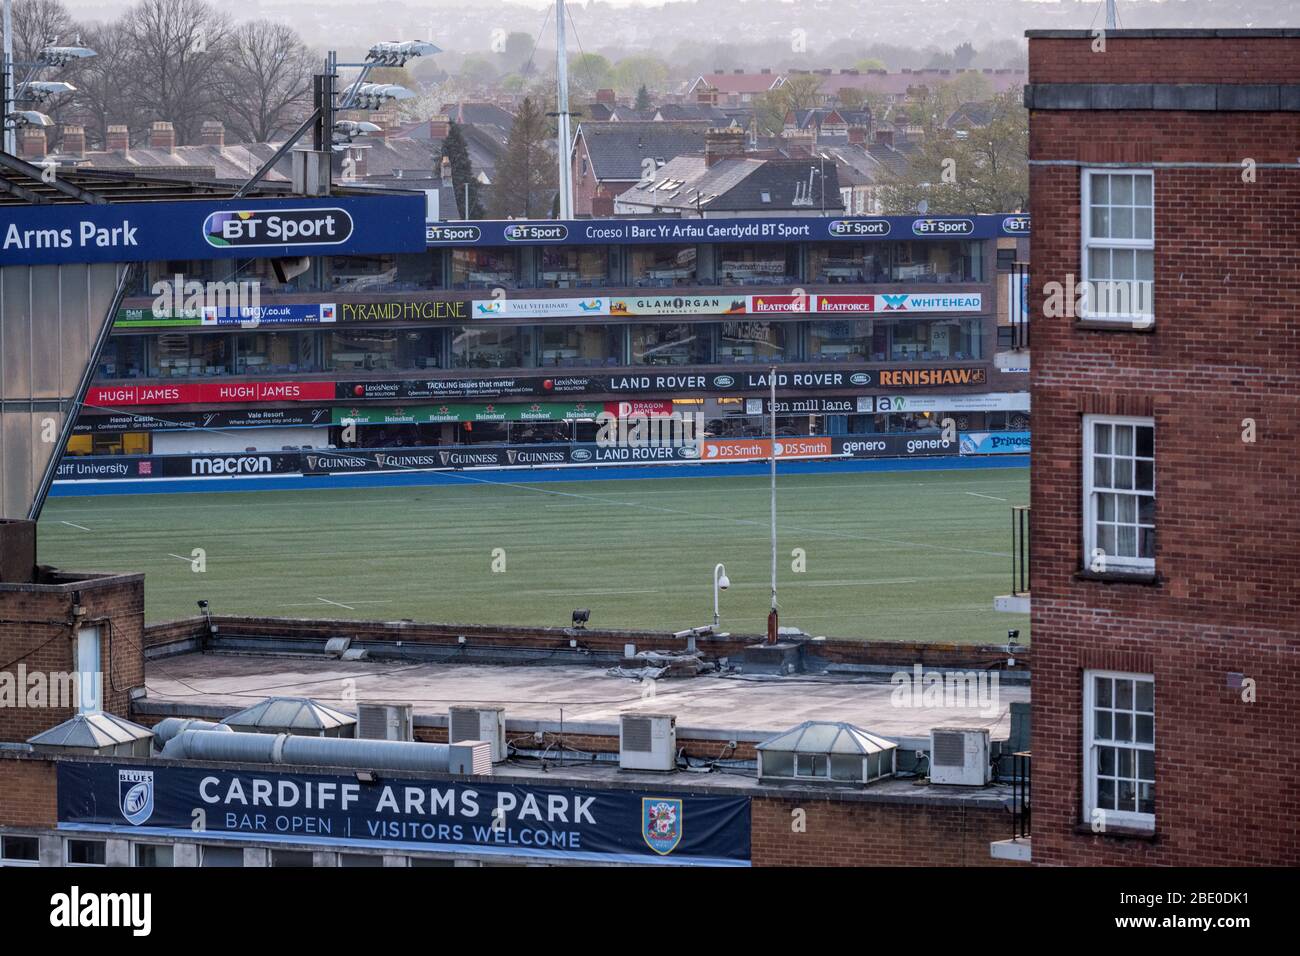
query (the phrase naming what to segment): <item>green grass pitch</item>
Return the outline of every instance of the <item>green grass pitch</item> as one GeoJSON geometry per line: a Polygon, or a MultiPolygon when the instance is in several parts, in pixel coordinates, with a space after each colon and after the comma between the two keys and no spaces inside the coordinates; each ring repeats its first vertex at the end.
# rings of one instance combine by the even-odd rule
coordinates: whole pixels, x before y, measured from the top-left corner
{"type": "MultiPolygon", "coordinates": [[[[711,622],[713,565],[724,561],[732,586],[720,597],[723,630],[757,634],[765,631],[770,585],[768,478],[729,477],[506,484],[467,478],[464,485],[59,498],[47,502],[39,528],[40,562],[71,570],[145,571],[148,620],[157,621],[196,614],[196,599],[208,599],[214,613],[308,617],[568,626],[573,608],[591,608],[590,626],[677,630],[711,622]],[[203,549],[207,569],[192,571],[194,549],[203,549]]],[[[836,638],[1003,643],[1010,627],[1028,641],[1028,617],[994,612],[993,598],[1010,590],[1010,506],[1028,503],[1027,468],[778,476],[778,593],[782,625],[836,638]],[[796,573],[794,549],[803,549],[806,570],[796,573]]]]}

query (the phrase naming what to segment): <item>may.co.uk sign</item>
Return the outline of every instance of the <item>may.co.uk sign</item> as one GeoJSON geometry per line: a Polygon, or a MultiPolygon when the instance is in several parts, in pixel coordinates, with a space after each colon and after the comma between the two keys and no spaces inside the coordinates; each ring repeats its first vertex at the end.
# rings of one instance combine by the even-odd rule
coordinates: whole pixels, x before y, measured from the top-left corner
{"type": "Polygon", "coordinates": [[[368,785],[348,776],[277,772],[269,768],[232,770],[189,766],[62,762],[58,766],[58,819],[60,828],[194,837],[196,829],[207,835],[256,841],[295,838],[311,844],[605,861],[748,866],[750,855],[750,803],[746,797],[685,794],[666,790],[608,790],[501,783],[469,783],[388,776],[368,785]]]}

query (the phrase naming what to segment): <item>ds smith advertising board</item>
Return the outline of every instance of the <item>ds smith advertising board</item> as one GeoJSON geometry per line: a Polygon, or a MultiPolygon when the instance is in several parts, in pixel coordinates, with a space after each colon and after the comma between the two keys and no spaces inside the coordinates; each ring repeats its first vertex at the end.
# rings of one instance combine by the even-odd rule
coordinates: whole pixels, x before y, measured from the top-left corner
{"type": "Polygon", "coordinates": [[[229,258],[261,258],[368,253],[416,253],[424,251],[424,195],[335,196],[314,198],[191,200],[94,205],[70,204],[0,207],[0,266],[229,258]]]}

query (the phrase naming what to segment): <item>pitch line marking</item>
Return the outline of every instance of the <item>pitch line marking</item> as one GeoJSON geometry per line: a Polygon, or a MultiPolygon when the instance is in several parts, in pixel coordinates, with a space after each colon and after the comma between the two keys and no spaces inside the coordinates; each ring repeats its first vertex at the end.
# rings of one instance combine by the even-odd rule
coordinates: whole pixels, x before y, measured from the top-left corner
{"type": "Polygon", "coordinates": [[[92,530],[88,528],[81,525],[66,521],[61,521],[62,524],[88,532],[92,530]]]}
{"type": "Polygon", "coordinates": [[[970,492],[964,492],[968,495],[1002,502],[1008,501],[1008,499],[991,496],[970,492]]]}

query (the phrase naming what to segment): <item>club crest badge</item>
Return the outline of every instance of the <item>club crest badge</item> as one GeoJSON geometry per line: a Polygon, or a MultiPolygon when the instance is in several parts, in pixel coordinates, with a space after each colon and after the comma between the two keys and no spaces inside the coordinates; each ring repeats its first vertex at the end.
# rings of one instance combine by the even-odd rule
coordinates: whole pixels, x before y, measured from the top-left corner
{"type": "Polygon", "coordinates": [[[644,798],[642,802],[642,824],[643,836],[648,846],[660,855],[666,855],[672,852],[680,843],[682,832],[682,799],[644,798]]]}
{"type": "Polygon", "coordinates": [[[121,769],[119,773],[119,807],[126,820],[134,826],[140,826],[150,818],[154,809],[154,771],[132,770],[121,769]]]}

